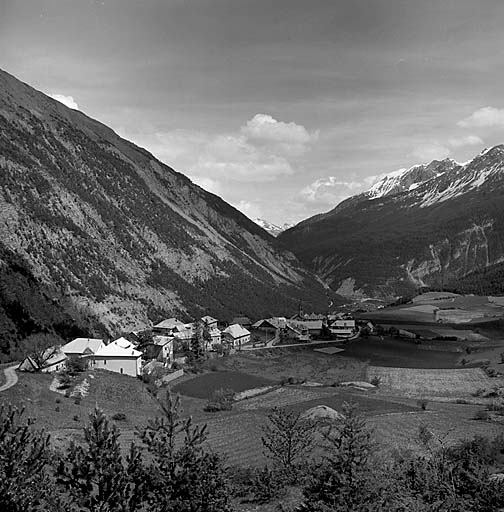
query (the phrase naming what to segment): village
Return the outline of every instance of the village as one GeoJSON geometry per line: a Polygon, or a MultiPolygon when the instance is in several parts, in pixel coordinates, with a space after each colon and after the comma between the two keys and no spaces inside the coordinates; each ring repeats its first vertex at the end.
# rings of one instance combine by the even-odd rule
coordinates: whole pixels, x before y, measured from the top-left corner
{"type": "Polygon", "coordinates": [[[281,317],[272,317],[258,320],[254,323],[246,316],[235,317],[228,325],[208,315],[189,323],[185,323],[176,318],[165,319],[148,329],[133,331],[107,343],[105,339],[78,337],[61,346],[46,347],[39,355],[29,354],[22,360],[18,367],[19,371],[50,373],[64,370],[69,359],[82,359],[90,369],[100,369],[136,377],[148,374],[156,368],[165,370],[169,380],[173,380],[183,373],[182,368],[196,350],[208,357],[216,357],[232,354],[238,351],[257,350],[275,347],[309,344],[313,342],[350,340],[358,337],[360,330],[355,321],[348,313],[330,314],[303,313],[301,307],[299,312],[291,318],[281,317]]]}

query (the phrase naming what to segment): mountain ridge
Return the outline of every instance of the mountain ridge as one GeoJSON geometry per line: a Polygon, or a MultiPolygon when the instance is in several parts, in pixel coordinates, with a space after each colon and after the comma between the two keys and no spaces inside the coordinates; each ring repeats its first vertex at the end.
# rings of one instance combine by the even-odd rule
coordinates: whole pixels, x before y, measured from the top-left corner
{"type": "MultiPolygon", "coordinates": [[[[456,286],[457,282],[471,273],[500,263],[504,257],[504,202],[504,145],[498,145],[482,152],[463,165],[449,159],[422,164],[436,174],[410,187],[382,187],[383,194],[373,198],[366,192],[347,199],[328,212],[310,218],[280,235],[279,239],[303,261],[309,265],[339,293],[350,296],[372,296],[393,297],[411,292],[422,287],[456,286]]],[[[394,176],[400,178],[404,173],[394,176]]]]}
{"type": "MultiPolygon", "coordinates": [[[[165,315],[188,317],[208,313],[225,318],[244,312],[253,316],[295,309],[300,298],[313,303],[316,309],[327,303],[326,291],[313,274],[260,227],[223,200],[192,183],[190,179],[159,161],[147,151],[120,137],[108,127],[78,111],[70,109],[0,70],[0,174],[1,248],[17,256],[39,287],[50,286],[62,302],[69,302],[95,325],[99,324],[111,333],[137,328],[165,315]]],[[[0,315],[14,324],[4,308],[8,301],[0,293],[0,315]]],[[[12,259],[0,263],[6,274],[11,271],[12,259]]]]}

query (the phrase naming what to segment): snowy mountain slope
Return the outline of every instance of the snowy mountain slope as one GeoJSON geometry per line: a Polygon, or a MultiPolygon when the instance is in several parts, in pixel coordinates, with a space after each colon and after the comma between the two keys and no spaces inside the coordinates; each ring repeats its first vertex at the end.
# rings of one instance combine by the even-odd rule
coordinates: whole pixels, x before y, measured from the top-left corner
{"type": "Polygon", "coordinates": [[[307,219],[279,236],[280,240],[303,261],[308,264],[340,293],[396,296],[418,287],[456,285],[457,281],[477,270],[487,268],[504,261],[504,146],[500,145],[484,151],[468,162],[462,165],[448,159],[396,172],[381,180],[372,190],[345,200],[329,212],[307,219]]]}

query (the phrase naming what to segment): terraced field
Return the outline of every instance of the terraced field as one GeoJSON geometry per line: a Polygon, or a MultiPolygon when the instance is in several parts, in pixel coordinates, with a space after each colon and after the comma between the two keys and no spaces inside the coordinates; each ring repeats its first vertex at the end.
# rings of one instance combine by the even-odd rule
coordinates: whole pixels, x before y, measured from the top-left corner
{"type": "Polygon", "coordinates": [[[369,366],[367,372],[367,381],[377,378],[380,380],[380,388],[408,397],[466,397],[471,396],[479,390],[484,389],[490,390],[495,386],[504,384],[503,379],[490,378],[481,368],[449,369],[424,369],[369,366]]]}

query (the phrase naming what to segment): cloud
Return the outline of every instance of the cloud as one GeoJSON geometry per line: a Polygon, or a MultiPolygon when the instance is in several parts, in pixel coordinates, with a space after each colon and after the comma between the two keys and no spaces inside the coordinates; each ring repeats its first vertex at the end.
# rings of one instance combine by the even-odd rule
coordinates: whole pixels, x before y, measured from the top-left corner
{"type": "Polygon", "coordinates": [[[246,200],[242,200],[237,203],[232,203],[235,208],[236,208],[249,218],[249,219],[254,220],[262,217],[261,209],[258,205],[246,200]]]}
{"type": "Polygon", "coordinates": [[[291,175],[296,172],[296,159],[309,150],[318,136],[318,132],[310,133],[302,125],[281,122],[266,114],[256,114],[235,132],[211,135],[203,132],[184,130],[156,133],[154,137],[144,138],[138,142],[167,164],[186,174],[204,187],[205,180],[211,180],[214,190],[220,190],[228,181],[265,183],[274,181],[279,178],[291,175]]]}
{"type": "Polygon", "coordinates": [[[504,109],[500,109],[492,107],[484,107],[475,111],[471,115],[457,123],[457,125],[464,128],[471,127],[487,127],[504,126],[504,109]]]}
{"type": "Polygon", "coordinates": [[[306,152],[309,148],[310,144],[317,140],[319,135],[318,130],[310,134],[304,126],[291,122],[287,123],[275,120],[272,116],[265,114],[256,114],[252,119],[248,120],[246,124],[239,129],[247,142],[257,147],[268,146],[278,152],[286,155],[297,156],[306,152]]]}
{"type": "Polygon", "coordinates": [[[435,142],[430,142],[416,146],[411,153],[411,157],[412,156],[419,160],[423,162],[429,162],[436,159],[443,159],[450,155],[451,152],[449,148],[439,143],[435,142]]]}
{"type": "Polygon", "coordinates": [[[48,96],[56,100],[65,105],[69,108],[76,110],[80,110],[78,105],[72,96],[66,96],[58,94],[49,94],[48,96]]]}
{"type": "Polygon", "coordinates": [[[364,182],[350,181],[343,181],[339,178],[332,176],[319,179],[302,189],[300,193],[301,197],[307,202],[335,206],[343,200],[366,190],[368,187],[367,178],[364,182]]]}
{"type": "Polygon", "coordinates": [[[455,148],[465,147],[466,146],[470,146],[483,145],[484,141],[480,137],[473,135],[467,135],[469,136],[461,137],[457,138],[457,137],[452,138],[448,140],[449,145],[455,148]]]}

